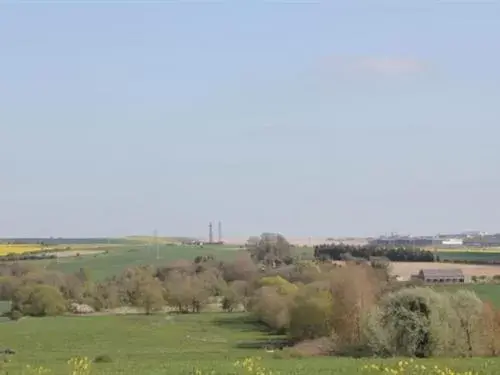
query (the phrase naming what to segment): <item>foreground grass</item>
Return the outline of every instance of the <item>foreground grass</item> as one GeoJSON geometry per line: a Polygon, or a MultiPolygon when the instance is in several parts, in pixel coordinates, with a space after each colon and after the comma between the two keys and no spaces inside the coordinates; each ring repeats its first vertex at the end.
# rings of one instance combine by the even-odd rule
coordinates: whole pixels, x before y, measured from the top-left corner
{"type": "MultiPolygon", "coordinates": [[[[268,353],[262,347],[271,337],[249,321],[246,314],[205,313],[196,315],[114,316],[39,318],[26,318],[19,321],[0,324],[1,345],[16,350],[9,367],[12,374],[22,373],[27,364],[49,368],[55,374],[68,375],[68,360],[77,356],[92,358],[105,354],[112,359],[112,363],[97,363],[92,365],[94,374],[142,374],[146,375],[165,374],[193,374],[197,368],[203,373],[232,374],[239,373],[233,363],[248,357],[261,357],[263,366],[267,369],[285,374],[354,374],[360,372],[362,366],[369,364],[392,364],[398,360],[387,361],[345,358],[336,358],[276,359],[276,353],[268,353]]],[[[438,359],[418,361],[426,366],[448,366],[460,371],[483,368],[485,359],[457,359],[453,361],[438,359]]],[[[484,374],[500,374],[500,359],[493,359],[484,374]]]]}

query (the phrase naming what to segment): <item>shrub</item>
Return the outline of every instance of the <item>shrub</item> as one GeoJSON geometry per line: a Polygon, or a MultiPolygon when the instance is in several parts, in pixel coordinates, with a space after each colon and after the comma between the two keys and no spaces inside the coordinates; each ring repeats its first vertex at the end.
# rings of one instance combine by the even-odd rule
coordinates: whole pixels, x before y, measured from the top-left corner
{"type": "Polygon", "coordinates": [[[439,293],[429,288],[411,288],[392,293],[386,296],[377,307],[373,309],[365,324],[365,333],[369,345],[376,354],[383,355],[394,355],[415,357],[425,357],[449,352],[453,342],[453,311],[447,295],[439,293]]]}
{"type": "Polygon", "coordinates": [[[329,291],[319,291],[311,293],[309,288],[305,287],[303,291],[294,300],[290,312],[290,321],[289,334],[291,339],[296,341],[301,340],[310,340],[322,337],[327,337],[331,335],[332,331],[332,326],[331,319],[333,311],[333,304],[332,297],[329,291]]]}
{"type": "Polygon", "coordinates": [[[95,363],[110,363],[112,362],[112,358],[108,355],[106,354],[102,354],[97,356],[96,356],[93,361],[95,363]]]}
{"type": "Polygon", "coordinates": [[[270,276],[261,278],[259,281],[260,286],[265,287],[275,287],[277,292],[283,295],[289,295],[297,291],[298,287],[294,284],[290,283],[289,281],[282,277],[278,275],[279,276],[270,276]]]}
{"type": "Polygon", "coordinates": [[[39,316],[48,316],[59,315],[67,311],[66,302],[59,290],[51,286],[38,284],[36,285],[27,285],[17,290],[13,297],[11,309],[13,312],[18,311],[24,315],[39,316]]]}
{"type": "Polygon", "coordinates": [[[23,316],[23,314],[21,312],[17,310],[14,310],[9,313],[9,318],[12,320],[16,321],[22,318],[23,316]]]}
{"type": "Polygon", "coordinates": [[[269,328],[277,333],[285,333],[289,326],[290,322],[290,311],[291,297],[283,295],[277,292],[276,288],[266,286],[257,290],[251,305],[251,311],[256,315],[257,319],[268,326],[269,328]]]}
{"type": "Polygon", "coordinates": [[[284,350],[289,353],[290,357],[295,357],[296,358],[322,356],[330,355],[335,352],[337,344],[335,338],[329,338],[325,337],[312,340],[306,340],[301,342],[297,344],[294,347],[284,350]]]}

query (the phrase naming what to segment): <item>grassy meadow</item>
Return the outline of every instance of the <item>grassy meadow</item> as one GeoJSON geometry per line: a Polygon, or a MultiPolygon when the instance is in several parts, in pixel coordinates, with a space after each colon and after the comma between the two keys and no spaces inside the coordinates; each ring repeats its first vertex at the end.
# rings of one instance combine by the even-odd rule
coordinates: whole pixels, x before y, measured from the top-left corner
{"type": "MultiPolygon", "coordinates": [[[[206,245],[202,247],[196,246],[172,244],[167,240],[154,243],[150,237],[135,237],[123,244],[116,244],[70,245],[71,249],[80,252],[81,256],[77,257],[61,257],[57,259],[53,259],[30,261],[51,270],[59,270],[65,272],[75,272],[84,267],[88,269],[95,280],[101,280],[116,275],[126,268],[141,265],[160,265],[179,260],[192,260],[197,256],[211,255],[220,260],[230,260],[235,258],[241,250],[237,245],[206,245]],[[97,253],[100,249],[103,252],[97,253]],[[86,250],[89,254],[85,255],[86,250]]],[[[312,259],[313,248],[296,248],[295,253],[305,259],[312,259]]]]}
{"type": "MultiPolygon", "coordinates": [[[[203,247],[163,244],[154,245],[141,243],[126,245],[105,248],[106,252],[100,253],[95,253],[78,257],[62,257],[57,259],[33,261],[49,269],[58,270],[65,272],[74,272],[83,267],[87,268],[95,280],[101,280],[108,277],[116,275],[126,268],[141,265],[159,265],[182,259],[193,260],[196,256],[203,255],[212,255],[221,260],[229,260],[237,256],[239,249],[233,246],[215,245],[206,245],[203,247]]],[[[82,249],[80,254],[84,254],[85,250],[82,249]]]]}
{"type": "MultiPolygon", "coordinates": [[[[263,365],[268,369],[284,374],[350,374],[361,373],[360,368],[366,364],[392,363],[398,360],[378,360],[331,357],[315,358],[289,358],[286,350],[269,353],[264,348],[266,342],[277,337],[268,335],[252,322],[246,314],[234,313],[203,313],[183,315],[145,315],[39,318],[25,318],[17,322],[1,323],[2,345],[15,349],[17,353],[9,364],[10,373],[21,373],[27,364],[49,368],[55,374],[68,375],[67,361],[72,357],[83,356],[93,359],[98,356],[109,356],[111,363],[94,363],[92,374],[142,374],[146,375],[167,374],[194,374],[196,369],[208,374],[213,370],[217,374],[241,374],[233,365],[235,361],[250,357],[261,357],[263,365]]],[[[455,359],[451,362],[445,359],[422,360],[418,362],[430,367],[435,365],[448,366],[461,371],[482,368],[487,361],[490,369],[485,373],[494,375],[500,371],[500,358],[486,361],[481,359],[455,359]]]]}

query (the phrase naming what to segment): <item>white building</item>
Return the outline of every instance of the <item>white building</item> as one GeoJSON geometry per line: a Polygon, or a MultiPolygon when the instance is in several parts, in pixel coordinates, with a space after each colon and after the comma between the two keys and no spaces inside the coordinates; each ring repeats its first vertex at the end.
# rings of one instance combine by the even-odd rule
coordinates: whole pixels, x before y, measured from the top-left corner
{"type": "Polygon", "coordinates": [[[449,246],[462,246],[463,244],[463,239],[461,238],[447,238],[442,240],[442,245],[449,246]]]}

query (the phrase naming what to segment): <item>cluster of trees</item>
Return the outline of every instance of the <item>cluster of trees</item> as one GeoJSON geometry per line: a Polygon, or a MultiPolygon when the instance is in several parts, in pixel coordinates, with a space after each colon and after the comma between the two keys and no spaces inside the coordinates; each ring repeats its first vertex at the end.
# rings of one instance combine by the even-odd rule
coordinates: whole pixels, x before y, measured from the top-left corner
{"type": "Polygon", "coordinates": [[[391,247],[375,245],[371,244],[362,246],[358,246],[341,244],[336,244],[332,245],[327,244],[323,245],[315,246],[314,253],[316,259],[327,260],[342,260],[347,253],[356,258],[370,259],[372,257],[386,257],[388,260],[396,262],[430,262],[439,261],[439,257],[435,257],[432,251],[414,247],[409,247],[401,246],[391,247]]]}
{"type": "Polygon", "coordinates": [[[142,309],[148,314],[168,307],[183,313],[200,311],[208,303],[218,303],[227,311],[244,308],[246,294],[250,284],[261,272],[247,251],[243,251],[233,262],[219,262],[212,257],[199,257],[193,261],[181,260],[161,267],[143,266],[128,268],[118,275],[100,282],[94,282],[88,270],[82,269],[72,275],[23,263],[0,264],[0,300],[11,301],[11,316],[18,317],[25,315],[37,316],[56,315],[66,312],[72,303],[85,304],[98,311],[126,306],[130,306],[142,309]]]}
{"type": "Polygon", "coordinates": [[[284,236],[278,233],[264,233],[260,236],[250,237],[246,243],[246,247],[255,262],[263,264],[267,266],[278,267],[282,265],[288,265],[293,263],[294,259],[292,255],[292,246],[286,239],[284,236]]]}
{"type": "Polygon", "coordinates": [[[500,354],[500,312],[489,303],[483,303],[472,291],[439,292],[430,288],[393,281],[386,275],[384,270],[367,265],[349,265],[341,268],[326,264],[301,264],[300,271],[296,268],[293,277],[282,275],[261,278],[250,300],[249,308],[261,322],[277,333],[286,333],[298,348],[306,347],[309,354],[334,354],[425,357],[436,356],[495,356],[500,354]]]}
{"type": "Polygon", "coordinates": [[[211,256],[200,256],[192,261],[181,260],[161,267],[144,266],[134,267],[124,270],[121,274],[101,282],[93,282],[88,270],[83,269],[74,274],[66,274],[53,270],[49,270],[30,264],[15,263],[11,264],[0,264],[0,300],[12,300],[12,316],[30,315],[37,316],[63,314],[72,303],[85,304],[97,311],[125,306],[132,306],[143,309],[147,314],[168,307],[183,313],[198,312],[208,303],[218,303],[227,311],[245,308],[255,281],[265,268],[273,269],[291,261],[291,247],[282,235],[262,234],[255,243],[248,244],[247,249],[241,251],[239,256],[233,262],[219,262],[211,256]]]}

